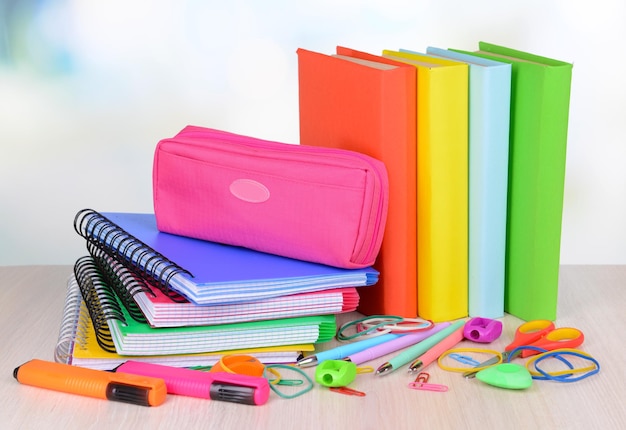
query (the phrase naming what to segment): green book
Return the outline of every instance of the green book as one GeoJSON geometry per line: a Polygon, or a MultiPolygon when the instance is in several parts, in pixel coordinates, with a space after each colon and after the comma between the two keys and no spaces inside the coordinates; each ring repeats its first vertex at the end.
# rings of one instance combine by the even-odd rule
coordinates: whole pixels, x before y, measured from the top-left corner
{"type": "Polygon", "coordinates": [[[541,319],[556,320],[556,315],[560,258],[560,248],[567,138],[572,69],[572,64],[480,41],[478,52],[455,51],[512,64],[510,139],[506,253],[505,311],[524,320],[541,319]]]}

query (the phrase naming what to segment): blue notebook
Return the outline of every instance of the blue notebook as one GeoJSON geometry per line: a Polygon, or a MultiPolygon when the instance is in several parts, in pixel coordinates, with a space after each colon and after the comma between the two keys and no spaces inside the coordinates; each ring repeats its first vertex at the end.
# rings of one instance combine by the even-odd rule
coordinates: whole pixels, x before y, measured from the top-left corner
{"type": "Polygon", "coordinates": [[[469,202],[468,275],[469,315],[477,317],[497,318],[504,315],[506,226],[509,146],[511,79],[512,68],[510,64],[495,61],[439,48],[428,47],[427,54],[465,63],[469,66],[469,202]]]}
{"type": "Polygon", "coordinates": [[[373,268],[345,269],[297,260],[238,247],[179,236],[161,232],[157,228],[154,214],[124,213],[101,213],[91,210],[83,210],[77,214],[74,223],[76,231],[88,240],[106,249],[116,258],[129,264],[144,277],[161,288],[175,290],[192,302],[201,305],[209,305],[247,302],[286,295],[334,288],[368,286],[377,283],[379,273],[373,268]]]}

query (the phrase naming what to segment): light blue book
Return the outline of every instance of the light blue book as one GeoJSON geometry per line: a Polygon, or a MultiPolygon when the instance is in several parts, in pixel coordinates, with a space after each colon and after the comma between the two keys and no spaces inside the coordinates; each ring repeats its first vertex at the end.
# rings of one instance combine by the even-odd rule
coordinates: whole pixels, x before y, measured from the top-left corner
{"type": "Polygon", "coordinates": [[[466,63],[469,65],[469,255],[469,315],[473,317],[496,318],[503,316],[504,312],[506,229],[507,213],[511,87],[511,65],[471,55],[433,47],[428,47],[427,54],[466,63]]]}

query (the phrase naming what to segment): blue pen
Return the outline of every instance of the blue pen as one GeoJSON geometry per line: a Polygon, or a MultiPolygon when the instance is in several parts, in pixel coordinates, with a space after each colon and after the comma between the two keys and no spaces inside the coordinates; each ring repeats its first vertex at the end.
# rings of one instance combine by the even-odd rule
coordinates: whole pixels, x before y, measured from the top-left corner
{"type": "Polygon", "coordinates": [[[353,354],[402,336],[401,334],[385,334],[372,338],[343,345],[329,350],[323,351],[301,359],[296,362],[296,365],[300,367],[307,367],[316,365],[326,360],[338,360],[343,359],[353,354]]]}

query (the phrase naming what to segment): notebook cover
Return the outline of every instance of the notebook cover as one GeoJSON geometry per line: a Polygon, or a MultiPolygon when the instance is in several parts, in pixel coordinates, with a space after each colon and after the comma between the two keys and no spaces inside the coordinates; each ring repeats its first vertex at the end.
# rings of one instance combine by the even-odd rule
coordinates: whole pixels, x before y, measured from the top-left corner
{"type": "MultiPolygon", "coordinates": [[[[192,273],[193,277],[182,274],[174,276],[170,279],[171,287],[196,304],[216,304],[248,302],[295,293],[317,291],[342,287],[372,285],[378,278],[378,272],[372,268],[354,269],[343,269],[260,252],[241,247],[232,246],[159,232],[157,228],[154,214],[122,213],[101,213],[128,233],[178,265],[192,273]]],[[[133,249],[129,249],[126,254],[131,254],[133,249]]]]}
{"type": "Polygon", "coordinates": [[[484,42],[479,42],[480,51],[470,54],[512,64],[512,85],[508,213],[506,259],[505,311],[524,320],[543,319],[556,320],[561,230],[569,106],[573,64],[484,42]]]}
{"type": "Polygon", "coordinates": [[[152,327],[164,327],[225,324],[252,321],[315,315],[344,313],[356,310],[359,300],[357,289],[351,287],[277,297],[254,302],[207,306],[199,306],[189,302],[174,302],[159,290],[149,286],[154,296],[141,291],[133,295],[134,299],[146,317],[152,327]]]}
{"type": "Polygon", "coordinates": [[[469,220],[468,277],[469,317],[500,318],[504,313],[504,296],[508,166],[511,80],[511,65],[471,55],[433,47],[428,47],[427,54],[467,63],[469,67],[469,220]]]}
{"type": "Polygon", "coordinates": [[[436,321],[446,321],[466,317],[468,313],[468,68],[466,64],[407,51],[384,50],[383,55],[412,65],[417,71],[417,266],[417,276],[418,312],[420,317],[436,321]]]}
{"type": "Polygon", "coordinates": [[[300,144],[340,148],[361,152],[383,161],[387,167],[389,179],[389,208],[385,232],[381,250],[374,266],[380,273],[380,279],[375,287],[358,290],[361,297],[358,310],[365,314],[391,314],[409,317],[417,316],[416,275],[416,188],[415,69],[401,63],[343,47],[337,47],[336,54],[356,59],[362,63],[298,48],[300,144]],[[372,67],[365,65],[364,61],[372,61],[387,67],[372,67]]]}

